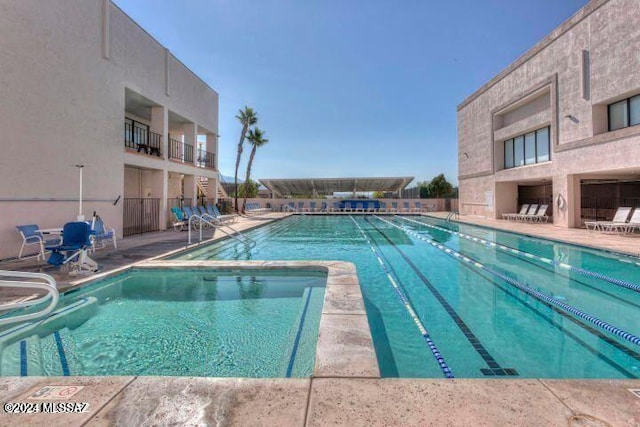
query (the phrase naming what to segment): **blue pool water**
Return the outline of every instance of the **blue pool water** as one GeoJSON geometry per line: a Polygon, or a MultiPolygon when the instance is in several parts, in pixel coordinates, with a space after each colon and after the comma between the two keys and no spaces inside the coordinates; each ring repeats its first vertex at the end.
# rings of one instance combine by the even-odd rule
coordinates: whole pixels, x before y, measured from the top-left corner
{"type": "Polygon", "coordinates": [[[210,270],[166,270],[138,270],[96,283],[63,296],[56,312],[46,320],[17,326],[0,331],[0,376],[65,375],[150,375],[231,377],[309,377],[313,371],[318,331],[327,274],[308,271],[278,271],[214,272],[210,270]]]}
{"type": "Polygon", "coordinates": [[[221,241],[180,255],[181,259],[278,260],[345,260],[356,264],[382,376],[387,377],[442,377],[447,376],[485,378],[497,377],[514,378],[640,378],[640,261],[636,258],[484,228],[426,217],[374,216],[306,216],[302,215],[275,222],[247,233],[257,244],[249,246],[234,240],[221,241]]]}

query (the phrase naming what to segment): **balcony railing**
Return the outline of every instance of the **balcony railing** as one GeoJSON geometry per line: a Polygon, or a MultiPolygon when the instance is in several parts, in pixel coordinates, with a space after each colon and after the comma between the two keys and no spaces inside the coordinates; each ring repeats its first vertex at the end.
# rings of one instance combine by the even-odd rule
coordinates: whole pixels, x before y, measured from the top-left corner
{"type": "Polygon", "coordinates": [[[204,150],[197,150],[198,155],[197,160],[197,166],[205,168],[215,169],[215,154],[204,150]]]}
{"type": "Polygon", "coordinates": [[[150,131],[146,129],[134,126],[128,123],[125,123],[125,128],[124,143],[125,147],[136,150],[139,152],[144,152],[145,154],[161,156],[161,135],[150,131]]]}
{"type": "Polygon", "coordinates": [[[180,161],[186,163],[193,163],[194,159],[193,155],[194,151],[194,147],[181,141],[170,138],[169,141],[169,158],[180,161]]]}

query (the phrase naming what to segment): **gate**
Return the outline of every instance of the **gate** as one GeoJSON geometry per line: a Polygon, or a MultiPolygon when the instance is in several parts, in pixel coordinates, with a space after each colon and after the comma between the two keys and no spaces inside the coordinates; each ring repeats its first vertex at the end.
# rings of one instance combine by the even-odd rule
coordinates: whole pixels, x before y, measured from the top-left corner
{"type": "Polygon", "coordinates": [[[127,236],[160,230],[160,198],[125,198],[123,206],[123,236],[127,236]]]}

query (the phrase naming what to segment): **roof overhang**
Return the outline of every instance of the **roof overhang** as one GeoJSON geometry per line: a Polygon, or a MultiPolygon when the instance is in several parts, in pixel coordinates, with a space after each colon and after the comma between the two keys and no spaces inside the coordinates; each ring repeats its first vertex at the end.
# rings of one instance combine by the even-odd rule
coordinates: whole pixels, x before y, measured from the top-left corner
{"type": "Polygon", "coordinates": [[[319,196],[330,195],[334,193],[361,192],[373,192],[377,191],[388,192],[397,192],[403,190],[415,177],[360,177],[358,178],[326,178],[260,179],[259,181],[272,192],[281,196],[296,195],[315,195],[319,196]]]}

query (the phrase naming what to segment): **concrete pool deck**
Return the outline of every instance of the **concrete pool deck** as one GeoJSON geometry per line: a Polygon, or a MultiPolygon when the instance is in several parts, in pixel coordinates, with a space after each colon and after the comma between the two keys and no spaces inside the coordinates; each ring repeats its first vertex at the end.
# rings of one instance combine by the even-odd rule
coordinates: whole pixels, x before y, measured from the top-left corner
{"type": "Polygon", "coordinates": [[[3,402],[40,402],[28,398],[46,386],[74,386],[79,390],[70,398],[58,402],[85,402],[89,404],[87,412],[61,414],[8,414],[0,412],[0,426],[31,425],[35,426],[180,425],[320,426],[327,425],[370,426],[590,426],[638,426],[640,422],[640,399],[628,390],[640,387],[640,381],[610,380],[581,380],[389,379],[335,378],[281,379],[156,377],[27,377],[23,378],[0,378],[0,390],[3,402]]]}
{"type": "MultiPolygon", "coordinates": [[[[465,215],[454,220],[458,222],[487,227],[563,242],[604,250],[619,252],[631,255],[640,258],[640,233],[622,235],[592,231],[584,229],[559,227],[549,223],[527,223],[465,215]]],[[[433,212],[421,215],[435,217],[443,219],[447,216],[448,212],[433,212]]]]}
{"type": "MultiPolygon", "coordinates": [[[[640,380],[448,379],[380,379],[369,369],[350,372],[329,372],[307,379],[195,378],[187,377],[0,377],[0,394],[2,402],[42,402],[28,398],[46,386],[80,386],[77,392],[62,402],[89,402],[88,412],[77,414],[7,414],[0,410],[0,426],[31,425],[247,425],[310,426],[331,425],[368,426],[372,425],[527,426],[640,426],[640,398],[628,389],[640,389],[640,380]]],[[[123,267],[185,247],[187,234],[166,231],[119,240],[119,251],[99,250],[94,258],[107,270],[123,267]]],[[[347,282],[344,287],[327,293],[335,295],[335,300],[325,299],[324,309],[343,317],[362,315],[347,282]],[[337,313],[351,306],[353,313],[337,313]]],[[[0,269],[40,271],[42,263],[17,261],[0,262],[0,269]]],[[[549,228],[549,238],[559,239],[557,231],[562,229],[548,225],[515,223],[519,226],[529,226],[533,231],[519,227],[514,230],[529,234],[549,228]]],[[[70,278],[65,274],[58,274],[63,291],[88,278],[70,278]]],[[[242,230],[261,225],[268,221],[242,218],[235,227],[242,230]]],[[[349,338],[334,345],[343,352],[348,352],[349,338]]],[[[271,221],[287,215],[273,213],[265,216],[271,221]]],[[[327,328],[330,337],[340,336],[327,328]]]]}

